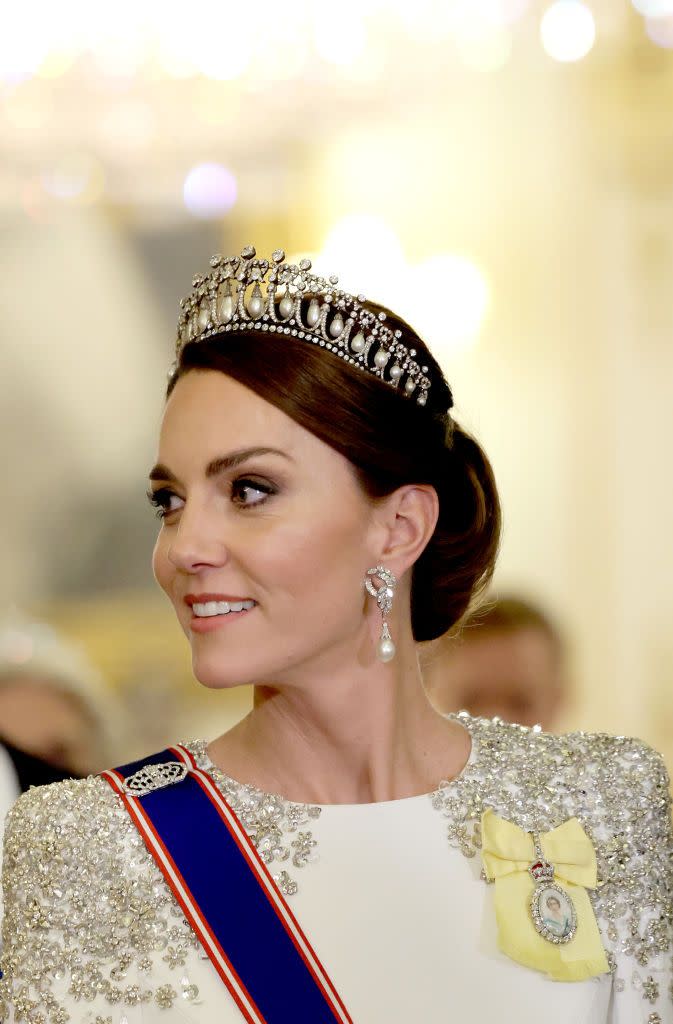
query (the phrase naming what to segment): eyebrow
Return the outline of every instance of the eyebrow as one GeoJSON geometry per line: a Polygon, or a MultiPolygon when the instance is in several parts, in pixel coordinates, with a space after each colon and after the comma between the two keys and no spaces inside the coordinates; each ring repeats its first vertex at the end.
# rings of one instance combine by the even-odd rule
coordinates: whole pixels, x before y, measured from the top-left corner
{"type": "MultiPolygon", "coordinates": [[[[208,463],[205,474],[208,480],[236,467],[254,457],[271,454],[280,456],[291,461],[291,457],[284,452],[277,449],[266,447],[257,447],[233,452],[228,455],[215,458],[208,463]]],[[[150,481],[158,481],[177,482],[177,477],[168,467],[160,463],[152,468],[149,475],[150,481]]]]}

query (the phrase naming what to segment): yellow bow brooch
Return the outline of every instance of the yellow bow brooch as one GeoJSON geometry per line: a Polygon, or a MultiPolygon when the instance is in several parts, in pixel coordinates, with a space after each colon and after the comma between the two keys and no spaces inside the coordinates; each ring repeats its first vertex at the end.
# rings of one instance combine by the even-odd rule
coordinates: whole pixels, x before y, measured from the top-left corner
{"type": "Polygon", "coordinates": [[[597,869],[594,847],[577,818],[571,818],[560,826],[544,834],[529,833],[487,809],[482,816],[482,860],[487,881],[495,881],[495,908],[500,950],[521,964],[544,972],[555,980],[579,981],[608,972],[609,967],[587,890],[597,887],[597,869]]]}

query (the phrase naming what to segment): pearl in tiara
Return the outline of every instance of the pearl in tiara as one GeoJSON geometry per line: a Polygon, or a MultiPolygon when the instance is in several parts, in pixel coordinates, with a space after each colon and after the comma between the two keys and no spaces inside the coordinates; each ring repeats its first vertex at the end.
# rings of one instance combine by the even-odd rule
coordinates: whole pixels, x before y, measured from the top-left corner
{"type": "Polygon", "coordinates": [[[180,351],[185,344],[200,341],[225,332],[267,332],[299,338],[324,348],[350,364],[372,374],[422,406],[426,405],[430,384],[427,367],[416,362],[416,350],[403,345],[401,332],[387,325],[385,312],[375,313],[364,306],[364,295],[354,296],[339,289],[336,275],[326,279],[311,273],[311,260],[301,260],[298,265],[286,263],[283,250],[274,251],[270,260],[256,258],[256,250],[250,246],[243,249],[240,256],[213,256],[210,261],[211,272],[193,277],[191,294],[181,301],[181,312],[177,328],[176,361],[170,372],[175,372],[180,351]]]}

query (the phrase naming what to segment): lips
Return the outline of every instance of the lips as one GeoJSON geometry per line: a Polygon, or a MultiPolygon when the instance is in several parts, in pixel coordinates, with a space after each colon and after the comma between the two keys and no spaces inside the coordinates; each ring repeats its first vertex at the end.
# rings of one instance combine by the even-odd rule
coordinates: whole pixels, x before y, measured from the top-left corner
{"type": "Polygon", "coordinates": [[[183,599],[190,608],[196,603],[201,604],[212,602],[226,602],[231,603],[247,601],[252,599],[245,595],[241,596],[210,592],[195,594],[189,594],[183,599]]]}

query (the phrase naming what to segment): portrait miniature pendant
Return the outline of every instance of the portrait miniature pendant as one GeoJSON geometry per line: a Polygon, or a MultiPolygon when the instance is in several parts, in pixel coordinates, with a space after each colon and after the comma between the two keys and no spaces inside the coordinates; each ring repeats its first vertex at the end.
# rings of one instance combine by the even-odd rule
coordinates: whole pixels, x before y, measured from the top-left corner
{"type": "Polygon", "coordinates": [[[536,859],[528,869],[536,885],[530,901],[530,909],[535,929],[541,937],[553,944],[566,944],[573,938],[577,930],[577,915],[575,906],[568,892],[554,881],[554,866],[544,858],[538,833],[531,833],[535,847],[536,859]]]}

